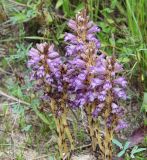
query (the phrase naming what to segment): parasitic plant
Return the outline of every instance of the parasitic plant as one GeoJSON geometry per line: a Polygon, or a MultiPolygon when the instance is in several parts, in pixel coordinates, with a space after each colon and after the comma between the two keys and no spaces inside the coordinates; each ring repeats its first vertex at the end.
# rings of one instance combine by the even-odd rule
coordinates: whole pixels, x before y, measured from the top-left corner
{"type": "Polygon", "coordinates": [[[31,48],[29,52],[29,56],[28,67],[32,68],[31,76],[31,80],[35,80],[36,82],[36,87],[37,89],[42,91],[43,93],[44,94],[40,97],[48,104],[54,117],[55,122],[56,124],[58,136],[58,144],[60,155],[62,159],[69,154],[69,153],[71,149],[72,151],[74,147],[73,144],[73,139],[68,126],[67,119],[68,108],[65,102],[67,97],[66,92],[66,84],[64,84],[63,80],[63,76],[66,69],[65,65],[63,64],[62,59],[58,52],[57,53],[54,49],[54,45],[49,45],[45,42],[46,43],[36,44],[37,48],[31,48]],[[70,142],[70,150],[69,149],[69,145],[68,147],[67,142],[66,138],[67,136],[70,142]]]}
{"type": "Polygon", "coordinates": [[[32,68],[32,74],[31,79],[37,80],[37,88],[42,90],[44,94],[42,97],[50,107],[56,123],[58,135],[58,144],[61,157],[64,159],[64,154],[68,154],[68,152],[74,149],[72,136],[67,123],[67,116],[69,108],[74,109],[82,108],[85,112],[88,124],[88,132],[90,136],[93,150],[94,152],[99,151],[98,158],[104,160],[112,160],[112,141],[114,133],[127,126],[123,119],[124,113],[124,109],[121,105],[121,99],[126,101],[126,95],[125,91],[128,84],[122,74],[123,70],[122,65],[118,63],[114,55],[110,56],[102,54],[99,50],[100,46],[100,42],[96,37],[96,33],[101,31],[91,20],[90,22],[85,9],[77,15],[75,20],[69,20],[68,25],[72,30],[73,33],[65,33],[65,41],[67,44],[65,57],[65,61],[63,64],[62,57],[54,50],[54,46],[46,43],[37,44],[37,49],[32,48],[29,52],[30,59],[28,62],[28,66],[32,68]],[[66,137],[67,137],[70,143],[70,150],[68,148],[66,137]]]}
{"type": "Polygon", "coordinates": [[[95,34],[95,33],[100,31],[100,29],[91,21],[89,21],[89,19],[86,14],[86,13],[85,9],[84,11],[77,15],[76,20],[71,20],[68,22],[68,26],[72,29],[75,34],[67,33],[65,35],[65,41],[69,42],[70,43],[66,46],[67,68],[67,72],[65,76],[64,75],[64,79],[68,84],[68,95],[70,95],[69,100],[69,105],[73,108],[84,107],[85,112],[86,110],[89,126],[89,133],[92,140],[92,145],[94,151],[96,148],[94,130],[92,123],[93,123],[93,118],[91,113],[93,112],[95,106],[93,102],[95,100],[96,94],[94,90],[98,86],[100,82],[101,83],[99,79],[97,79],[93,72],[98,62],[97,52],[100,47],[100,42],[96,39],[95,34]]]}
{"type": "Polygon", "coordinates": [[[126,96],[125,89],[127,85],[125,78],[121,76],[122,69],[122,65],[117,62],[114,55],[110,57],[104,54],[98,55],[98,51],[100,47],[100,43],[95,34],[101,30],[91,21],[89,21],[89,18],[86,13],[86,10],[83,11],[77,15],[75,20],[70,20],[67,25],[73,30],[73,34],[71,33],[65,33],[65,41],[69,43],[66,47],[67,67],[67,72],[64,79],[68,84],[69,106],[73,108],[78,108],[82,107],[84,109],[87,116],[89,132],[92,141],[92,145],[93,151],[96,151],[99,146],[99,159],[106,160],[112,160],[112,142],[114,131],[126,127],[126,123],[121,119],[124,114],[124,109],[119,104],[120,99],[126,100],[126,96]]]}

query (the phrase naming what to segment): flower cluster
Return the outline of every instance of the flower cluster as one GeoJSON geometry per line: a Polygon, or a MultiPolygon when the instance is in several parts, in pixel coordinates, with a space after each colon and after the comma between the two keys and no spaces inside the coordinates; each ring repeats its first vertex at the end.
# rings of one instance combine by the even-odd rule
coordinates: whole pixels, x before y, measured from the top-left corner
{"type": "Polygon", "coordinates": [[[58,53],[54,49],[54,45],[49,45],[46,43],[36,44],[36,50],[35,48],[31,48],[29,52],[29,56],[28,67],[32,69],[31,76],[31,80],[36,80],[36,84],[37,88],[43,92],[43,96],[42,94],[41,97],[45,102],[50,109],[54,118],[56,125],[58,136],[58,145],[61,159],[65,159],[64,156],[66,156],[66,159],[69,159],[69,152],[74,149],[74,145],[72,135],[69,129],[67,119],[68,108],[66,107],[66,103],[65,98],[66,100],[66,94],[64,91],[63,75],[66,67],[63,63],[62,59],[58,53]],[[67,138],[69,142],[67,145],[67,138]]]}
{"type": "Polygon", "coordinates": [[[97,89],[97,94],[99,103],[98,104],[93,112],[93,116],[96,117],[102,114],[105,110],[109,108],[109,115],[107,119],[108,123],[108,127],[113,124],[113,121],[118,119],[114,125],[117,125],[116,128],[117,131],[127,126],[125,122],[122,120],[120,120],[124,114],[124,109],[119,104],[120,100],[126,100],[127,96],[126,97],[126,92],[127,82],[124,77],[119,75],[123,70],[122,65],[119,64],[114,57],[107,57],[105,58],[101,58],[100,60],[101,62],[99,67],[97,68],[101,68],[102,73],[98,75],[100,83],[101,83],[97,89]]]}
{"type": "Polygon", "coordinates": [[[97,68],[101,69],[101,73],[98,74],[99,87],[97,88],[98,94],[98,99],[100,103],[99,105],[102,106],[99,108],[103,108],[101,107],[106,105],[102,103],[105,103],[107,100],[107,98],[110,94],[111,96],[109,100],[113,104],[111,105],[112,111],[112,113],[119,113],[119,108],[117,104],[116,103],[121,99],[126,100],[126,94],[125,89],[127,85],[127,83],[124,77],[120,76],[118,76],[118,72],[119,73],[123,70],[121,65],[117,62],[111,57],[106,57],[106,59],[101,57],[99,67],[98,65],[96,69],[95,67],[95,72],[97,72],[97,68]]]}
{"type": "Polygon", "coordinates": [[[92,21],[89,21],[89,17],[86,15],[86,11],[84,11],[82,12],[76,16],[76,20],[69,20],[68,25],[73,31],[77,33],[75,35],[71,33],[65,33],[65,42],[69,41],[69,45],[66,48],[66,55],[69,56],[75,56],[80,53],[86,53],[84,52],[88,49],[87,47],[87,43],[89,42],[93,42],[95,46],[96,52],[100,47],[100,43],[98,39],[96,38],[95,33],[100,32],[100,31],[99,27],[95,25],[92,21]]]}
{"type": "Polygon", "coordinates": [[[46,86],[51,87],[51,89],[58,92],[62,92],[63,88],[62,78],[62,61],[60,56],[59,53],[54,50],[54,46],[53,44],[49,46],[46,42],[44,43],[36,44],[36,50],[35,48],[31,48],[29,52],[29,56],[28,67],[32,69],[31,76],[31,80],[37,80],[38,84],[37,85],[39,89],[44,87],[46,86]]]}
{"type": "MultiPolygon", "coordinates": [[[[119,100],[121,99],[126,100],[126,95],[125,90],[127,83],[124,77],[119,75],[123,70],[122,65],[119,64],[114,57],[110,57],[103,54],[98,56],[97,53],[100,46],[100,41],[96,38],[95,34],[101,30],[91,21],[89,23],[89,18],[87,17],[85,12],[81,12],[83,13],[78,14],[75,21],[71,19],[68,23],[68,25],[74,32],[74,34],[68,33],[65,34],[65,41],[69,43],[66,48],[66,56],[68,60],[67,63],[67,72],[64,76],[64,80],[68,85],[69,105],[73,108],[84,107],[94,104],[94,107],[92,113],[93,117],[95,118],[102,115],[103,112],[109,107],[110,116],[114,115],[115,119],[119,118],[119,117],[123,116],[124,112],[123,108],[119,106],[119,100]]],[[[108,122],[112,123],[112,118],[108,117],[108,122]]],[[[118,128],[122,128],[127,125],[121,125],[123,127],[116,127],[118,128]]],[[[118,121],[116,125],[120,123],[118,121]]],[[[121,124],[124,122],[121,120],[121,124]]]]}
{"type": "MultiPolygon", "coordinates": [[[[113,56],[109,56],[102,54],[98,55],[100,44],[99,40],[96,37],[96,33],[100,31],[99,27],[95,25],[91,20],[90,22],[88,17],[85,10],[84,10],[77,15],[75,20],[70,20],[67,25],[72,29],[73,33],[65,33],[65,42],[67,43],[66,50],[65,59],[65,63],[63,63],[62,59],[59,54],[59,53],[54,50],[54,45],[49,45],[46,43],[37,44],[36,49],[32,47],[29,52],[29,56],[28,67],[32,68],[31,77],[32,80],[37,80],[38,84],[37,83],[38,88],[43,90],[44,94],[44,99],[50,100],[50,105],[52,109],[53,114],[55,115],[58,108],[60,111],[61,107],[63,115],[55,117],[56,123],[61,140],[59,140],[59,148],[63,148],[60,151],[61,155],[63,151],[67,152],[66,148],[67,146],[65,139],[65,136],[63,131],[64,129],[71,144],[71,148],[73,148],[73,140],[67,125],[66,115],[68,110],[67,106],[74,108],[78,108],[82,107],[87,114],[88,123],[90,132],[89,133],[93,142],[92,147],[95,148],[98,143],[100,148],[103,157],[107,157],[107,148],[111,152],[113,151],[109,148],[112,142],[112,137],[114,130],[117,131],[127,126],[125,122],[122,119],[124,112],[124,108],[120,105],[121,100],[127,100],[126,91],[127,83],[125,79],[122,74],[123,69],[122,65],[118,63],[114,55],[113,56]],[[99,129],[106,127],[105,132],[103,138],[105,142],[103,143],[99,133],[99,129]],[[97,118],[100,117],[104,121],[103,126],[97,129],[97,118]],[[60,105],[60,110],[58,106],[60,105]],[[95,142],[95,138],[97,142],[95,142]]],[[[110,153],[110,160],[112,155],[110,153]]]]}
{"type": "Polygon", "coordinates": [[[75,33],[76,34],[66,33],[65,36],[65,41],[69,43],[66,48],[66,56],[68,60],[67,65],[67,72],[65,76],[64,75],[64,79],[68,84],[68,91],[71,96],[69,98],[70,104],[73,108],[82,106],[94,100],[95,94],[93,91],[96,86],[94,87],[93,85],[95,80],[94,78],[92,83],[89,83],[90,73],[92,73],[92,68],[93,64],[97,63],[97,57],[96,53],[100,47],[100,43],[98,39],[96,38],[95,34],[101,30],[91,21],[89,21],[89,17],[86,14],[86,12],[81,12],[81,13],[77,15],[76,20],[70,20],[68,24],[68,25],[75,33]]]}

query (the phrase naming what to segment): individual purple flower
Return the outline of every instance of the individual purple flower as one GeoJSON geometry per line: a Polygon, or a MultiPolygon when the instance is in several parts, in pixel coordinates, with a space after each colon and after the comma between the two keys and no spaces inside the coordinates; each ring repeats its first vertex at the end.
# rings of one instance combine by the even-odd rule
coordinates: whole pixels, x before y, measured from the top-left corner
{"type": "Polygon", "coordinates": [[[86,86],[82,83],[84,82],[79,79],[75,79],[73,82],[73,86],[75,86],[75,91],[81,89],[82,89],[86,86]]]}
{"type": "Polygon", "coordinates": [[[75,58],[71,61],[68,62],[71,63],[71,64],[76,66],[77,67],[81,68],[85,68],[86,63],[82,60],[79,58],[75,58]]]}
{"type": "Polygon", "coordinates": [[[43,66],[40,66],[37,71],[36,74],[38,78],[43,78],[45,74],[45,71],[43,66]]]}
{"type": "Polygon", "coordinates": [[[102,103],[97,106],[96,107],[92,114],[94,118],[97,118],[99,113],[101,112],[105,105],[106,104],[102,103]]]}
{"type": "Polygon", "coordinates": [[[98,95],[98,100],[101,102],[105,101],[106,97],[106,91],[101,91],[98,95]]]}
{"type": "Polygon", "coordinates": [[[88,34],[99,32],[100,32],[100,28],[98,26],[94,25],[91,27],[90,26],[90,30],[89,28],[87,32],[88,32],[88,34]]]}
{"type": "Polygon", "coordinates": [[[78,80],[79,79],[82,81],[86,80],[86,73],[82,72],[84,73],[80,73],[78,76],[78,80]]]}
{"type": "Polygon", "coordinates": [[[36,44],[36,46],[39,52],[43,53],[45,48],[47,45],[47,43],[45,41],[44,43],[36,44]]]}
{"type": "Polygon", "coordinates": [[[126,92],[121,88],[113,88],[113,92],[115,96],[121,99],[126,100],[127,96],[126,97],[126,92]]]}
{"type": "Polygon", "coordinates": [[[116,62],[114,65],[114,72],[118,73],[119,72],[123,71],[122,65],[116,62]]]}
{"type": "Polygon", "coordinates": [[[69,27],[75,31],[77,30],[77,25],[75,21],[73,20],[69,20],[68,25],[69,27]]]}
{"type": "Polygon", "coordinates": [[[110,81],[106,81],[103,86],[103,89],[106,90],[106,91],[111,89],[112,87],[112,85],[110,81]]]}
{"type": "Polygon", "coordinates": [[[51,75],[47,74],[46,73],[45,82],[50,85],[53,83],[53,79],[51,75]]]}
{"type": "Polygon", "coordinates": [[[103,84],[103,80],[102,80],[98,78],[92,78],[91,81],[91,87],[94,88],[103,84]]]}
{"type": "Polygon", "coordinates": [[[122,129],[126,128],[128,126],[127,123],[122,120],[119,120],[116,128],[115,129],[116,132],[120,131],[122,129]]]}
{"type": "Polygon", "coordinates": [[[58,53],[54,51],[54,52],[49,53],[48,56],[49,58],[53,59],[59,57],[59,53],[58,53]]]}
{"type": "Polygon", "coordinates": [[[92,102],[97,98],[97,93],[92,90],[88,90],[86,94],[88,99],[87,98],[87,102],[91,103],[92,102]]]}
{"type": "Polygon", "coordinates": [[[112,113],[117,115],[121,117],[124,115],[124,111],[122,107],[121,109],[121,107],[114,103],[113,102],[111,106],[112,108],[112,113]]]}
{"type": "Polygon", "coordinates": [[[104,66],[100,65],[101,66],[91,66],[90,69],[90,73],[96,75],[101,75],[106,74],[106,68],[104,66]]]}
{"type": "Polygon", "coordinates": [[[124,77],[118,77],[118,78],[114,80],[114,83],[119,85],[123,87],[126,87],[127,86],[127,82],[124,77]]]}
{"type": "Polygon", "coordinates": [[[65,43],[67,41],[71,41],[73,43],[77,43],[77,39],[76,36],[70,33],[66,33],[65,36],[64,41],[65,39],[65,43]]]}
{"type": "Polygon", "coordinates": [[[111,106],[113,110],[114,109],[117,109],[118,107],[118,105],[114,103],[113,102],[111,106]]]}

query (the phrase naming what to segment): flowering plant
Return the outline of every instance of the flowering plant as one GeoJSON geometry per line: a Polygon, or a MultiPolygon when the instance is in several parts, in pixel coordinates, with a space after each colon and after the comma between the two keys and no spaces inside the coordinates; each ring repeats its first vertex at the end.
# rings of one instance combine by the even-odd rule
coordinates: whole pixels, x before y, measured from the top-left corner
{"type": "Polygon", "coordinates": [[[67,97],[66,92],[66,86],[63,81],[63,76],[65,69],[62,59],[58,52],[55,51],[53,43],[52,45],[48,45],[47,43],[36,44],[37,49],[33,48],[29,51],[29,56],[30,58],[28,62],[28,68],[29,66],[32,70],[31,75],[31,80],[35,80],[36,82],[36,86],[35,86],[37,90],[41,90],[43,94],[42,94],[40,98],[44,100],[47,103],[51,110],[54,117],[57,129],[58,137],[58,142],[59,150],[61,158],[65,157],[63,156],[69,157],[67,155],[71,149],[72,151],[74,147],[73,144],[73,139],[68,126],[67,119],[67,115],[68,109],[65,102],[66,102],[67,97]],[[70,149],[68,149],[66,138],[66,136],[67,136],[70,142],[70,149]]]}
{"type": "Polygon", "coordinates": [[[124,109],[121,105],[120,100],[126,100],[126,94],[125,92],[127,85],[125,78],[121,75],[123,70],[122,65],[118,63],[115,56],[110,56],[100,53],[98,56],[100,45],[100,41],[96,37],[96,33],[101,31],[91,20],[90,22],[85,9],[82,12],[77,15],[75,20],[69,20],[68,25],[74,33],[65,33],[65,41],[67,44],[65,58],[66,60],[63,64],[62,58],[54,49],[54,45],[48,45],[47,43],[37,44],[37,49],[32,48],[29,53],[30,60],[28,62],[28,66],[32,68],[32,75],[31,79],[34,79],[38,81],[37,87],[42,89],[45,94],[41,97],[48,102],[55,119],[59,138],[58,143],[61,157],[63,157],[63,153],[68,153],[67,144],[64,138],[67,136],[70,142],[71,150],[74,150],[73,141],[67,122],[67,115],[69,107],[73,109],[83,108],[86,114],[88,123],[89,133],[91,138],[93,151],[96,151],[99,146],[99,158],[105,160],[112,160],[112,141],[114,132],[119,130],[127,126],[125,122],[123,121],[124,109]]]}

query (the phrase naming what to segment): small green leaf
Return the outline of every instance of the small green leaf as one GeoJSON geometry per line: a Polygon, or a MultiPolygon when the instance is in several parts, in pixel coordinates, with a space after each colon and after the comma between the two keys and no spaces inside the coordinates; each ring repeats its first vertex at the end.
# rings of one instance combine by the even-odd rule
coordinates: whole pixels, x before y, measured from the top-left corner
{"type": "Polygon", "coordinates": [[[144,96],[143,101],[144,104],[147,104],[147,92],[144,92],[144,96]]]}
{"type": "Polygon", "coordinates": [[[20,115],[23,115],[25,110],[24,111],[24,107],[19,104],[15,104],[14,106],[13,104],[13,112],[20,115]]]}
{"type": "Polygon", "coordinates": [[[3,114],[6,114],[9,108],[8,102],[4,102],[2,105],[2,108],[3,114]]]}
{"type": "Polygon", "coordinates": [[[143,102],[141,107],[141,111],[146,112],[147,112],[147,92],[144,92],[143,102]]]}
{"type": "Polygon", "coordinates": [[[141,109],[141,111],[146,112],[147,112],[147,104],[142,104],[141,109]]]}
{"type": "Polygon", "coordinates": [[[32,125],[28,125],[26,126],[21,130],[27,132],[32,128],[32,125]]]}
{"type": "Polygon", "coordinates": [[[131,156],[130,154],[131,158],[135,158],[134,154],[141,152],[146,150],[146,148],[138,148],[138,146],[134,146],[134,147],[131,152],[131,156]]]}
{"type": "Polygon", "coordinates": [[[117,4],[117,0],[113,0],[111,3],[111,8],[114,9],[115,8],[117,4]]]}
{"type": "Polygon", "coordinates": [[[46,17],[47,22],[51,22],[49,23],[53,22],[53,19],[50,13],[48,13],[47,12],[46,17]]]}
{"type": "Polygon", "coordinates": [[[113,19],[107,18],[108,23],[110,24],[114,24],[114,23],[113,19]]]}
{"type": "Polygon", "coordinates": [[[84,3],[80,3],[76,8],[74,12],[77,14],[79,12],[84,8],[84,3]]]}
{"type": "Polygon", "coordinates": [[[131,61],[130,60],[128,57],[121,57],[120,59],[119,57],[119,62],[123,63],[127,63],[131,61]]]}
{"type": "Polygon", "coordinates": [[[146,148],[140,148],[136,150],[135,153],[137,153],[147,150],[146,148]]]}
{"type": "Polygon", "coordinates": [[[70,4],[69,0],[63,0],[63,10],[65,15],[70,15],[70,4]]]}
{"type": "Polygon", "coordinates": [[[37,108],[34,108],[34,110],[36,114],[42,121],[48,125],[50,124],[49,120],[48,119],[43,113],[39,112],[37,108]]]}
{"type": "Polygon", "coordinates": [[[117,141],[119,140],[114,139],[111,141],[121,149],[123,149],[123,144],[122,146],[121,142],[117,141]]]}
{"type": "Polygon", "coordinates": [[[49,160],[55,160],[55,157],[53,156],[49,156],[49,158],[48,156],[49,160]]]}
{"type": "Polygon", "coordinates": [[[120,151],[117,155],[119,157],[123,156],[125,154],[125,150],[120,151]]]}
{"type": "Polygon", "coordinates": [[[115,46],[115,40],[112,38],[109,39],[111,45],[115,46]]]}
{"type": "Polygon", "coordinates": [[[63,4],[63,0],[58,0],[56,4],[55,9],[59,9],[63,4]]]}
{"type": "Polygon", "coordinates": [[[124,150],[127,150],[129,146],[130,142],[127,141],[124,146],[124,150]]]}

